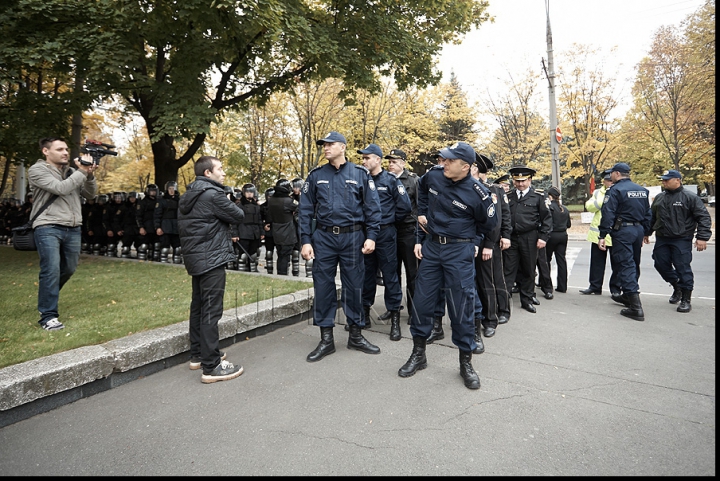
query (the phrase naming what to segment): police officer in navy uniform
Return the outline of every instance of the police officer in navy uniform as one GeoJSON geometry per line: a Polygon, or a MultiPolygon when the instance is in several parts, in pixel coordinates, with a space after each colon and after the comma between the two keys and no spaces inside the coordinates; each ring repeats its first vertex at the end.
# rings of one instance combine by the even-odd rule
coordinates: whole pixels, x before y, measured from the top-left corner
{"type": "Polygon", "coordinates": [[[470,165],[476,161],[475,150],[466,142],[460,142],[441,150],[439,155],[444,159],[443,166],[435,166],[420,178],[418,186],[418,223],[426,233],[424,241],[415,248],[416,256],[421,259],[413,302],[414,307],[410,330],[413,337],[413,350],[409,359],[398,371],[399,377],[408,377],[427,367],[426,341],[432,330],[435,311],[440,293],[439,284],[446,289],[447,306],[452,328],[452,340],[459,350],[460,373],[466,387],[470,389],[480,389],[480,380],[471,363],[472,355],[477,346],[475,339],[474,304],[476,298],[474,261],[484,237],[494,229],[498,221],[489,191],[470,175],[470,165]]]}
{"type": "Polygon", "coordinates": [[[396,224],[404,220],[411,213],[411,205],[404,187],[397,177],[382,168],[382,149],[376,144],[372,143],[364,149],[356,151],[362,155],[363,164],[368,170],[376,187],[380,203],[381,211],[380,231],[376,241],[375,249],[372,253],[364,255],[365,265],[365,275],[363,287],[363,309],[366,328],[370,323],[370,309],[374,303],[377,286],[375,273],[379,268],[382,273],[384,285],[384,296],[385,308],[390,314],[391,327],[389,337],[393,341],[401,340],[400,319],[400,308],[402,301],[402,292],[397,271],[398,264],[397,253],[397,237],[396,224]]]}
{"type": "MultiPolygon", "coordinates": [[[[405,273],[406,301],[408,313],[407,323],[409,326],[412,309],[412,299],[415,289],[415,280],[418,268],[418,260],[414,254],[414,247],[416,243],[417,205],[417,190],[418,174],[408,171],[405,167],[407,157],[405,152],[399,149],[394,149],[384,158],[389,160],[387,170],[398,178],[404,187],[411,205],[411,213],[402,220],[396,223],[397,239],[398,279],[402,289],[402,271],[404,265],[405,273]]],[[[391,318],[391,313],[387,311],[377,318],[380,320],[386,320],[391,318]]]]}
{"type": "MultiPolygon", "coordinates": [[[[517,277],[521,307],[531,313],[535,313],[536,309],[533,303],[535,271],[539,249],[545,247],[552,228],[551,217],[546,204],[544,195],[536,192],[530,183],[535,170],[524,165],[520,165],[508,169],[512,176],[514,188],[508,194],[513,229],[511,236],[511,245],[504,253],[504,268],[507,286],[513,286],[517,277]]],[[[511,313],[507,312],[505,316],[509,319],[511,313]]]]}
{"type": "MultiPolygon", "coordinates": [[[[676,310],[682,313],[691,312],[691,297],[694,286],[694,277],[691,267],[693,237],[697,231],[695,244],[698,252],[704,251],[711,236],[712,219],[699,196],[684,189],[682,185],[682,176],[678,170],[668,170],[660,177],[664,191],[656,196],[651,207],[651,227],[650,234],[655,231],[656,239],[653,251],[654,267],[665,281],[673,286],[673,293],[669,301],[672,304],[680,303],[676,310]]],[[[645,236],[644,242],[649,244],[649,237],[645,236]]]]}
{"type": "Polygon", "coordinates": [[[314,259],[312,274],[315,293],[313,311],[313,322],[321,329],[321,340],[316,348],[307,357],[308,362],[318,361],[335,351],[333,331],[337,306],[337,301],[335,280],[338,264],[342,283],[341,302],[350,330],[347,347],[371,354],[379,354],[381,349],[365,340],[361,331],[364,321],[362,313],[362,287],[364,279],[364,255],[373,252],[380,229],[381,213],[379,198],[373,180],[365,167],[348,162],[345,156],[346,140],[342,134],[332,130],[325,138],[316,141],[317,145],[322,147],[328,163],[317,167],[310,172],[304,184],[300,202],[299,222],[302,248],[301,255],[306,260],[314,259]]]}
{"type": "Polygon", "coordinates": [[[138,227],[140,240],[140,247],[138,250],[138,259],[143,260],[153,260],[153,252],[156,246],[156,232],[154,226],[154,211],[159,189],[156,184],[149,184],[146,188],[144,197],[138,202],[136,202],[136,208],[135,212],[136,218],[136,222],[138,227]]]}
{"type": "Polygon", "coordinates": [[[477,154],[475,165],[477,172],[478,179],[489,191],[495,207],[495,211],[499,221],[496,227],[489,233],[485,237],[479,253],[475,260],[477,290],[480,298],[482,313],[481,322],[476,324],[476,342],[480,337],[480,328],[485,338],[494,336],[502,311],[509,311],[509,292],[505,282],[502,259],[502,251],[510,247],[510,240],[512,229],[509,204],[505,190],[498,184],[490,184],[487,180],[487,173],[494,165],[491,159],[483,154],[477,154]]]}
{"type": "Polygon", "coordinates": [[[548,267],[550,266],[551,260],[554,254],[557,266],[557,286],[556,291],[563,293],[567,292],[567,270],[566,251],[568,240],[567,229],[571,227],[571,220],[569,211],[561,202],[561,193],[559,189],[553,186],[548,191],[548,195],[551,201],[549,207],[552,219],[552,231],[545,249],[548,267]]]}
{"type": "Polygon", "coordinates": [[[601,212],[598,247],[602,250],[606,249],[604,237],[609,233],[612,239],[612,248],[609,254],[614,258],[618,273],[618,278],[622,291],[621,297],[613,296],[613,300],[624,304],[626,308],[621,310],[621,315],[639,321],[644,321],[644,314],[639,295],[639,285],[641,250],[644,237],[650,235],[652,216],[649,203],[649,190],[633,182],[630,178],[630,167],[626,162],[615,163],[611,170],[611,176],[614,186],[606,192],[601,212]]]}

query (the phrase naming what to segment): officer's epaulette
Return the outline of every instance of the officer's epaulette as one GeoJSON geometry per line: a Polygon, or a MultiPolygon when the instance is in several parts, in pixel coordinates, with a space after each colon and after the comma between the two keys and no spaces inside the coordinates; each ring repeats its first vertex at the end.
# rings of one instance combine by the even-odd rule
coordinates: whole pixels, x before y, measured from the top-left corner
{"type": "Polygon", "coordinates": [[[415,173],[413,172],[409,172],[408,170],[409,177],[413,177],[417,178],[419,176],[415,173]]]}
{"type": "Polygon", "coordinates": [[[325,165],[327,164],[321,164],[323,165],[319,165],[312,169],[309,173],[309,174],[319,169],[325,165]]]}
{"type": "Polygon", "coordinates": [[[483,199],[481,200],[486,200],[488,197],[488,191],[485,189],[483,187],[479,182],[473,182],[473,188],[476,193],[483,199]]]}
{"type": "Polygon", "coordinates": [[[439,165],[435,165],[429,170],[432,170],[443,169],[443,166],[439,165]]]}
{"type": "Polygon", "coordinates": [[[544,195],[544,191],[543,189],[539,189],[538,188],[534,189],[535,192],[539,194],[544,195]]]}

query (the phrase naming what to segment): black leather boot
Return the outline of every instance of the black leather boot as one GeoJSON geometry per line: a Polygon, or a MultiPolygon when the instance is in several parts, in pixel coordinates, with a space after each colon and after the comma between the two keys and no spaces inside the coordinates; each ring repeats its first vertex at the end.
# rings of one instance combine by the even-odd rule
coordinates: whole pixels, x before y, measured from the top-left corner
{"type": "Polygon", "coordinates": [[[460,370],[460,374],[464,381],[465,386],[469,389],[480,389],[480,380],[471,363],[472,353],[470,352],[459,350],[460,370]]]}
{"type": "Polygon", "coordinates": [[[480,354],[484,353],[485,349],[483,341],[481,332],[482,328],[481,320],[476,318],[475,323],[475,333],[474,338],[477,345],[476,349],[472,352],[475,354],[480,354]]]}
{"type": "Polygon", "coordinates": [[[639,293],[630,293],[624,294],[629,300],[629,304],[628,308],[620,310],[621,315],[628,317],[637,321],[644,321],[644,314],[640,300],[639,293]]]}
{"type": "Polygon", "coordinates": [[[669,303],[674,304],[676,304],[681,300],[682,296],[682,291],[677,282],[676,282],[672,284],[673,289],[673,293],[669,299],[669,303]]]}
{"type": "Polygon", "coordinates": [[[398,371],[398,375],[401,377],[409,377],[415,374],[418,370],[422,370],[427,367],[426,350],[426,339],[419,337],[413,337],[413,349],[409,359],[398,371]]]}
{"type": "Polygon", "coordinates": [[[433,323],[433,328],[430,335],[427,339],[426,343],[429,344],[433,343],[436,340],[440,340],[444,339],[444,333],[442,325],[442,317],[435,317],[433,323]]]}
{"type": "Polygon", "coordinates": [[[688,290],[682,289],[681,292],[681,296],[680,305],[676,308],[677,312],[686,313],[690,312],[692,307],[691,306],[691,298],[692,290],[688,290]]]}
{"type": "Polygon", "coordinates": [[[391,311],[391,317],[390,319],[391,323],[391,327],[389,337],[391,341],[398,341],[401,339],[400,320],[400,311],[391,311]]]}
{"type": "Polygon", "coordinates": [[[333,327],[321,327],[321,339],[315,350],[310,353],[307,357],[307,362],[315,362],[320,360],[324,357],[335,352],[335,348],[333,334],[333,327]]]}
{"type": "Polygon", "coordinates": [[[366,340],[363,336],[361,332],[361,328],[357,325],[350,325],[350,334],[348,340],[347,349],[353,349],[358,350],[370,354],[380,354],[380,348],[372,344],[366,340]]]}
{"type": "Polygon", "coordinates": [[[612,294],[611,292],[611,296],[612,300],[627,307],[630,307],[630,300],[627,294],[624,293],[620,294],[612,294]]]}

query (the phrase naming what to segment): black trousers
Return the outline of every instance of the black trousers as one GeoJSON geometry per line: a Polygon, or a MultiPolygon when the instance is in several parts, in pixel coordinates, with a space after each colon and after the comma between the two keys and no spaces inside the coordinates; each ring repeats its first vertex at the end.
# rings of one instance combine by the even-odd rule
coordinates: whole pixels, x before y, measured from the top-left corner
{"type": "MultiPolygon", "coordinates": [[[[538,250],[536,263],[538,275],[538,283],[543,293],[553,293],[553,285],[551,277],[549,262],[547,258],[547,246],[538,250]]],[[[535,278],[533,275],[533,283],[535,278]]]]}
{"type": "Polygon", "coordinates": [[[288,275],[288,266],[291,260],[291,253],[295,246],[293,244],[289,245],[275,245],[277,252],[277,275],[288,275]]]}
{"type": "Polygon", "coordinates": [[[568,240],[568,235],[566,231],[561,232],[552,232],[545,248],[548,267],[550,266],[553,255],[554,255],[557,266],[557,290],[561,292],[567,292],[567,267],[566,252],[568,240]]]}
{"type": "Polygon", "coordinates": [[[591,243],[591,253],[589,273],[589,288],[596,291],[601,292],[603,287],[607,258],[610,257],[611,271],[611,276],[609,282],[609,286],[610,292],[620,294],[622,290],[617,274],[617,269],[612,256],[608,256],[613,247],[609,247],[604,251],[599,248],[597,243],[591,243]]]}
{"type": "Polygon", "coordinates": [[[521,305],[527,305],[532,304],[532,298],[534,295],[534,288],[535,268],[537,260],[538,251],[537,246],[538,232],[534,230],[529,232],[518,235],[513,234],[511,237],[511,246],[507,250],[503,251],[504,255],[503,261],[506,284],[509,288],[514,285],[516,278],[518,282],[521,305]]]}
{"type": "Polygon", "coordinates": [[[209,374],[220,362],[219,337],[218,322],[222,316],[226,279],[225,265],[223,264],[203,274],[192,277],[192,298],[190,310],[189,327],[190,349],[191,357],[200,357],[204,374],[209,374]]]}
{"type": "Polygon", "coordinates": [[[498,324],[498,318],[500,314],[510,315],[509,302],[509,293],[506,284],[503,270],[502,251],[499,245],[494,245],[493,250],[492,257],[486,261],[482,260],[482,248],[475,259],[476,277],[476,286],[482,305],[482,312],[484,318],[482,322],[483,327],[489,327],[496,328],[498,324]]]}
{"type": "Polygon", "coordinates": [[[412,301],[415,291],[415,283],[417,275],[419,262],[414,253],[415,240],[415,231],[414,226],[409,229],[403,226],[397,232],[397,270],[399,283],[402,287],[402,269],[404,264],[406,276],[405,278],[406,294],[405,298],[408,309],[408,316],[410,316],[412,309],[412,301]]]}

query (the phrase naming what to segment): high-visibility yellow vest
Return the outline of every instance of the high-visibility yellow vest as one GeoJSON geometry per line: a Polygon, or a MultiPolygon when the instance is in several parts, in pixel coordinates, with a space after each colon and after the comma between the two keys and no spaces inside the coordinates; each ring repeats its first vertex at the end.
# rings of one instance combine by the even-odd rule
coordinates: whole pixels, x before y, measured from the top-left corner
{"type": "MultiPolygon", "coordinates": [[[[594,191],[591,198],[586,201],[585,208],[588,212],[595,212],[591,222],[587,237],[587,240],[597,244],[599,239],[599,225],[601,221],[601,210],[604,200],[605,194],[607,190],[604,185],[594,191]]],[[[605,237],[605,242],[608,247],[612,245],[611,237],[608,233],[605,237]]]]}

